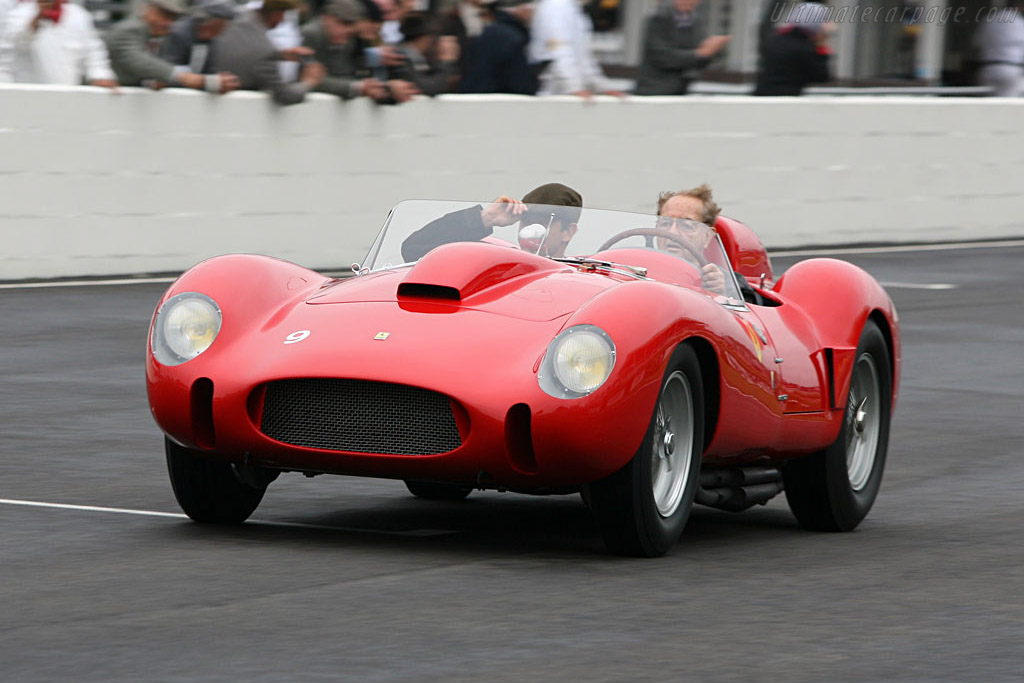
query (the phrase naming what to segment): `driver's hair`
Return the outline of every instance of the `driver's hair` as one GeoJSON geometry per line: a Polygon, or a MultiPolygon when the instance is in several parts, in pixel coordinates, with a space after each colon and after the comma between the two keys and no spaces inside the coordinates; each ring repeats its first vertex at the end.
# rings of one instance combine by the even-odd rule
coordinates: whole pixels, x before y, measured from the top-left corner
{"type": "Polygon", "coordinates": [[[666,202],[677,196],[683,196],[692,197],[702,202],[703,209],[700,221],[713,228],[717,218],[721,212],[721,208],[714,202],[712,195],[712,190],[709,185],[705,183],[695,188],[686,190],[674,191],[667,191],[660,194],[658,199],[657,210],[658,215],[661,215],[662,210],[666,202]]]}

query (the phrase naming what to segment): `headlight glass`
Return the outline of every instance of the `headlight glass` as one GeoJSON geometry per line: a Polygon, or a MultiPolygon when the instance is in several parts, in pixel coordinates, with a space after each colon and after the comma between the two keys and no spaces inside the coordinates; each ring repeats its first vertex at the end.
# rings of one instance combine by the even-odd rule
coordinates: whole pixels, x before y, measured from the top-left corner
{"type": "Polygon", "coordinates": [[[600,387],[609,378],[615,362],[615,347],[607,333],[594,325],[578,325],[563,331],[552,341],[542,363],[538,378],[542,389],[550,395],[561,398],[577,398],[588,395],[600,387]]]}
{"type": "Polygon", "coordinates": [[[156,360],[165,365],[178,365],[196,357],[208,349],[216,338],[221,328],[222,316],[220,309],[214,300],[200,293],[186,292],[175,296],[165,302],[157,314],[153,330],[151,345],[156,360]]]}

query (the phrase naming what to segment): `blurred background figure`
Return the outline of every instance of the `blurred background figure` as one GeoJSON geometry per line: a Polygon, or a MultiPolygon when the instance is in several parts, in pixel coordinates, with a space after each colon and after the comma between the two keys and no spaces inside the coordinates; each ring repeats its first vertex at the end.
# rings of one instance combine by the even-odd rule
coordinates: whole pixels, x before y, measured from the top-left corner
{"type": "Polygon", "coordinates": [[[406,60],[403,65],[392,70],[392,74],[414,84],[421,94],[432,96],[452,91],[458,82],[459,46],[456,37],[441,35],[441,23],[439,18],[422,12],[415,12],[405,15],[400,27],[404,40],[398,48],[406,60]]]}
{"type": "Polygon", "coordinates": [[[754,94],[762,96],[799,96],[807,85],[828,81],[830,77],[829,66],[831,51],[828,41],[834,27],[828,23],[829,11],[823,4],[805,1],[789,10],[761,50],[762,61],[754,94]]]}
{"type": "Polygon", "coordinates": [[[397,45],[407,39],[401,29],[402,23],[407,16],[415,10],[416,0],[380,0],[385,19],[381,28],[382,41],[386,44],[397,45]]]}
{"type": "Polygon", "coordinates": [[[595,58],[591,46],[592,23],[577,0],[539,0],[536,5],[531,25],[530,61],[538,65],[540,84],[538,94],[543,95],[571,94],[588,98],[596,92],[619,96],[624,94],[612,88],[595,58]]]}
{"type": "Polygon", "coordinates": [[[459,71],[464,74],[469,66],[470,41],[481,35],[486,25],[484,5],[484,0],[457,0],[453,5],[441,13],[443,34],[454,36],[459,43],[460,55],[459,71]]]}
{"type": "Polygon", "coordinates": [[[0,50],[7,51],[6,58],[0,58],[0,67],[7,75],[0,75],[0,81],[73,85],[87,84],[115,89],[118,84],[110,64],[106,47],[95,28],[90,13],[79,5],[58,0],[30,0],[21,2],[8,9],[6,15],[0,14],[0,50]]]}
{"type": "Polygon", "coordinates": [[[111,64],[121,85],[132,86],[141,85],[158,89],[167,86],[176,86],[197,89],[206,89],[208,82],[204,75],[192,73],[186,66],[172,64],[158,55],[161,42],[168,34],[173,23],[187,11],[182,0],[150,0],[139,15],[130,17],[116,24],[105,36],[111,64]]]}
{"type": "Polygon", "coordinates": [[[534,4],[526,0],[501,0],[494,5],[492,19],[479,36],[468,41],[470,51],[460,85],[460,93],[498,93],[535,95],[539,87],[536,69],[528,60],[527,53],[530,40],[529,30],[534,10],[534,4]]]}
{"type": "Polygon", "coordinates": [[[621,19],[623,2],[620,0],[588,0],[586,7],[593,24],[594,31],[609,31],[618,28],[621,19]]]}
{"type": "Polygon", "coordinates": [[[173,24],[168,34],[161,42],[158,54],[172,64],[187,67],[191,72],[215,77],[208,85],[208,89],[215,89],[219,92],[228,92],[237,88],[239,84],[237,77],[227,72],[215,74],[213,70],[213,54],[211,49],[215,38],[221,34],[236,14],[236,5],[230,0],[199,0],[188,13],[173,24]]]}
{"type": "Polygon", "coordinates": [[[223,33],[216,38],[211,48],[214,54],[213,69],[219,72],[226,71],[237,75],[241,89],[268,91],[277,104],[288,105],[302,102],[309,91],[318,86],[325,73],[324,65],[308,59],[303,65],[297,82],[284,82],[277,67],[278,59],[298,60],[303,55],[313,53],[307,48],[295,49],[281,53],[270,40],[268,32],[279,25],[284,19],[285,13],[297,7],[297,0],[265,0],[259,10],[249,10],[233,21],[223,33]]]}
{"type": "Polygon", "coordinates": [[[13,77],[11,71],[12,49],[5,35],[5,30],[7,18],[9,13],[17,4],[17,0],[0,0],[0,83],[13,82],[13,77]]]}
{"type": "Polygon", "coordinates": [[[636,95],[685,95],[700,69],[705,68],[730,40],[729,36],[716,35],[705,37],[707,22],[706,12],[700,0],[668,0],[647,20],[644,38],[644,49],[636,86],[636,95]]]}
{"type": "Polygon", "coordinates": [[[381,30],[383,23],[383,13],[375,0],[361,0],[366,17],[358,22],[356,28],[356,76],[366,84],[372,86],[374,82],[380,83],[382,87],[379,91],[374,85],[367,94],[379,104],[400,104],[408,101],[419,92],[417,86],[395,73],[406,64],[406,56],[394,45],[384,45],[381,36],[381,30]]]}
{"type": "MultiPolygon", "coordinates": [[[[287,83],[298,80],[300,76],[301,61],[311,56],[306,49],[301,47],[302,41],[301,31],[302,15],[308,9],[305,0],[295,0],[293,7],[285,11],[282,20],[275,26],[267,31],[267,36],[271,43],[276,47],[280,57],[276,64],[282,80],[287,83]]],[[[244,7],[251,10],[259,10],[262,5],[262,0],[250,0],[244,7]]]]}
{"type": "Polygon", "coordinates": [[[1002,12],[994,21],[982,21],[973,37],[973,43],[978,53],[979,64],[978,83],[993,88],[995,97],[1017,97],[1024,94],[1024,2],[1014,2],[1002,12]]]}
{"type": "Polygon", "coordinates": [[[306,23],[302,28],[303,45],[313,50],[313,58],[325,66],[326,74],[317,87],[317,91],[333,94],[345,100],[361,96],[382,97],[385,91],[384,84],[372,79],[359,78],[357,74],[358,50],[362,49],[357,43],[357,25],[366,18],[364,5],[356,0],[330,0],[323,8],[319,16],[306,23]]]}

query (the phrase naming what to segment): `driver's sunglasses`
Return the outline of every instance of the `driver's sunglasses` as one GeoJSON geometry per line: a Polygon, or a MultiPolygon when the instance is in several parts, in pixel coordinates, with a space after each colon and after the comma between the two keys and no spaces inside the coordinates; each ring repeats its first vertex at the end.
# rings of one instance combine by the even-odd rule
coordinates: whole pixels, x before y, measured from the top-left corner
{"type": "Polygon", "coordinates": [[[695,234],[704,229],[709,229],[707,225],[699,221],[683,218],[675,218],[664,216],[658,216],[656,223],[657,229],[674,231],[678,233],[695,234]]]}

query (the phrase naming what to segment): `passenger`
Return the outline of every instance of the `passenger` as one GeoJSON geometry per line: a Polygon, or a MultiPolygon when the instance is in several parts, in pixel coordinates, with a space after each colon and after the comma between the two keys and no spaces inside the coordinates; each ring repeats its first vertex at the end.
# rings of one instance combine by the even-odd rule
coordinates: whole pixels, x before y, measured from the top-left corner
{"type": "MultiPolygon", "coordinates": [[[[659,229],[666,230],[677,235],[688,245],[692,247],[695,256],[700,256],[715,236],[714,225],[721,211],[720,207],[714,202],[711,189],[706,183],[696,188],[675,192],[667,191],[660,194],[657,207],[659,219],[656,224],[659,229]]],[[[708,263],[701,266],[702,285],[705,289],[720,294],[726,294],[725,275],[718,266],[708,263]]],[[[692,261],[694,257],[673,241],[665,238],[657,238],[656,248],[692,261]]]]}
{"type": "Polygon", "coordinates": [[[451,213],[433,221],[414,233],[402,243],[402,256],[407,263],[417,260],[436,247],[452,242],[465,241],[480,241],[491,235],[494,227],[509,226],[518,221],[525,227],[535,223],[541,226],[536,237],[536,247],[528,247],[541,255],[555,258],[564,256],[568,244],[576,232],[583,204],[581,194],[560,183],[550,183],[538,187],[525,194],[521,201],[506,195],[500,196],[485,208],[479,205],[451,213]],[[543,214],[531,212],[531,204],[566,208],[543,214]]]}

